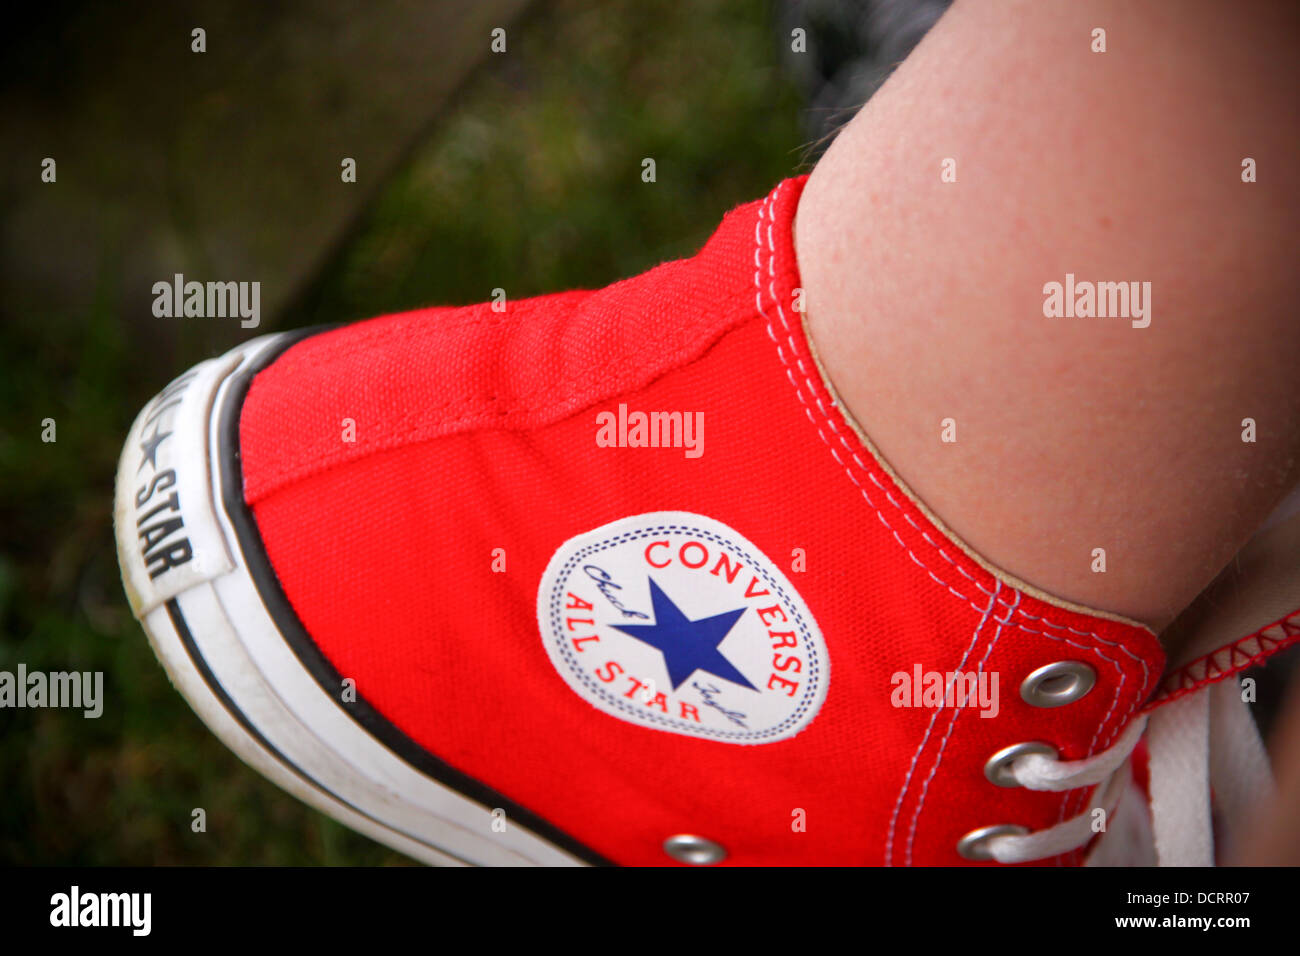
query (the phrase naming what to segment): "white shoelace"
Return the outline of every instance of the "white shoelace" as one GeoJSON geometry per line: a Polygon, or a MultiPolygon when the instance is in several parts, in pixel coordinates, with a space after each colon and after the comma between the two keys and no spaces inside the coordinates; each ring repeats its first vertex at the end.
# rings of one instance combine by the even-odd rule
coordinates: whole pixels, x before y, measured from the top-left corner
{"type": "Polygon", "coordinates": [[[1146,731],[1150,756],[1150,812],[1156,856],[1161,866],[1214,866],[1214,839],[1211,815],[1211,790],[1218,808],[1222,834],[1228,843],[1253,807],[1272,793],[1273,782],[1264,746],[1235,679],[1228,679],[1198,690],[1131,722],[1117,741],[1108,749],[1084,760],[1064,761],[1034,753],[1017,759],[1009,770],[1021,785],[1034,791],[1061,791],[1100,784],[1085,812],[1053,827],[1022,835],[1006,835],[989,838],[986,848],[995,861],[1011,864],[1049,858],[1082,847],[1094,836],[1095,809],[1101,807],[1109,819],[1129,778],[1127,760],[1146,731]]]}

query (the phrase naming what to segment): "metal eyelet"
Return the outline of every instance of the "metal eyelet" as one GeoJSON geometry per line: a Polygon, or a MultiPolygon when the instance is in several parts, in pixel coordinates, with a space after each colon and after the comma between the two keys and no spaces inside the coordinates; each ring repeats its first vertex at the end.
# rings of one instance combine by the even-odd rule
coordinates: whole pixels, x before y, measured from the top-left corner
{"type": "Polygon", "coordinates": [[[965,859],[976,861],[985,861],[993,859],[987,844],[994,838],[1001,836],[1021,836],[1029,834],[1029,828],[1017,825],[992,825],[972,830],[959,840],[956,847],[958,853],[965,859]]]}
{"type": "Polygon", "coordinates": [[[1089,665],[1080,661],[1062,661],[1046,665],[1035,670],[1026,677],[1019,688],[1022,701],[1032,706],[1042,708],[1054,708],[1075,702],[1088,694],[1096,683],[1096,671],[1089,665]]]}
{"type": "Polygon", "coordinates": [[[1015,760],[1025,755],[1037,753],[1054,758],[1059,757],[1059,752],[1048,744],[1036,742],[1027,742],[1009,746],[998,751],[989,758],[985,765],[984,774],[989,781],[1000,787],[1012,788],[1021,786],[1012,773],[1011,767],[1015,760]]]}
{"type": "Polygon", "coordinates": [[[721,862],[727,855],[725,849],[715,842],[694,834],[678,834],[665,839],[663,846],[664,852],[678,862],[694,865],[711,865],[721,862]]]}

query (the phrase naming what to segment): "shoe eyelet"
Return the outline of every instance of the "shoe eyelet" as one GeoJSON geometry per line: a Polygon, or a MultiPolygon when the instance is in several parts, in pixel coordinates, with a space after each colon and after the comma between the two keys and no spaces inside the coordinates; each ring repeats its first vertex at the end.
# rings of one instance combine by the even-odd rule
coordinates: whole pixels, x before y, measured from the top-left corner
{"type": "Polygon", "coordinates": [[[985,777],[992,783],[1000,787],[1013,788],[1021,786],[1011,772],[1011,767],[1015,760],[1024,755],[1035,753],[1054,758],[1060,757],[1057,749],[1041,742],[1027,742],[1008,746],[994,753],[985,764],[984,771],[985,777]]]}
{"type": "Polygon", "coordinates": [[[1089,665],[1080,661],[1059,661],[1037,668],[1025,678],[1020,687],[1020,694],[1023,701],[1032,706],[1042,708],[1060,707],[1077,701],[1088,694],[1096,683],[1096,671],[1089,665]]]}
{"type": "Polygon", "coordinates": [[[694,834],[677,834],[665,839],[663,846],[665,853],[678,862],[699,866],[717,864],[727,857],[726,851],[722,846],[715,842],[694,834]]]}
{"type": "Polygon", "coordinates": [[[1029,829],[1024,826],[1004,824],[983,827],[970,831],[958,841],[956,848],[959,855],[966,859],[974,861],[983,861],[994,860],[988,848],[988,841],[1000,836],[1023,836],[1029,834],[1029,829]]]}

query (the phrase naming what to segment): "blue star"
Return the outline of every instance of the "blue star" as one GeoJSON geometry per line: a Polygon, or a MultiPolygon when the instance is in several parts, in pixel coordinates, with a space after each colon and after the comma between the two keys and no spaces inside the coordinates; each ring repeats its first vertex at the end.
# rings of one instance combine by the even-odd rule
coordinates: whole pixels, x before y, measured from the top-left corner
{"type": "Polygon", "coordinates": [[[730,611],[695,621],[690,621],[651,578],[649,584],[655,623],[647,625],[610,625],[615,629],[656,648],[662,653],[674,691],[698,669],[753,690],[758,690],[716,649],[746,609],[730,611]]]}

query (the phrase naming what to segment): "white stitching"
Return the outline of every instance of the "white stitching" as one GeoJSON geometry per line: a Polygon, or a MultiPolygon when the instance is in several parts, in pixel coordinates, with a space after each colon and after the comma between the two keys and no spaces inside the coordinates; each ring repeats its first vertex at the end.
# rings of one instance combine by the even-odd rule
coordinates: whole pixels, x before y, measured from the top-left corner
{"type": "MultiPolygon", "coordinates": [[[[913,846],[920,815],[927,797],[929,784],[937,773],[957,719],[963,708],[953,706],[948,726],[941,741],[929,774],[923,784],[909,827],[903,863],[911,867],[913,846]]],[[[984,664],[1010,616],[1003,619],[994,618],[998,625],[977,668],[977,674],[982,671],[984,664]]],[[[1001,590],[1001,582],[996,580],[994,591],[984,615],[972,638],[972,647],[983,628],[1001,590]]],[[[958,672],[963,671],[970,647],[956,668],[958,672]]],[[[1016,605],[1020,601],[1017,594],[1016,605]]]]}
{"type": "MultiPolygon", "coordinates": [[[[897,820],[902,804],[909,789],[916,766],[924,750],[942,709],[935,709],[932,714],[928,725],[920,743],[912,759],[894,807],[887,833],[885,865],[892,866],[893,841],[897,820]]],[[[993,600],[990,600],[989,605],[983,613],[972,634],[971,640],[962,656],[957,669],[960,670],[974,647],[992,609],[993,600]]]]}

